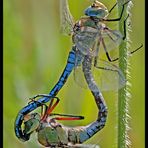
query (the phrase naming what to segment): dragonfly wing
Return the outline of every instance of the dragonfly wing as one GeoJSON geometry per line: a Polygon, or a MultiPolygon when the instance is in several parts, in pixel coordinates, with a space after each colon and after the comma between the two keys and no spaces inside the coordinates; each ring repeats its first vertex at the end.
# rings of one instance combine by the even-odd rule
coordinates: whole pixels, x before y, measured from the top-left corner
{"type": "Polygon", "coordinates": [[[79,32],[78,30],[78,32],[74,34],[73,39],[75,46],[76,44],[77,49],[81,51],[82,54],[83,52],[83,55],[89,55],[93,56],[96,55],[96,51],[93,49],[96,49],[95,45],[96,46],[98,42],[98,29],[97,29],[87,26],[83,27],[80,28],[83,29],[79,32]]]}
{"type": "Polygon", "coordinates": [[[102,32],[100,38],[103,38],[101,39],[102,41],[102,45],[104,41],[104,46],[102,46],[102,48],[99,52],[100,55],[105,53],[104,48],[106,48],[106,51],[110,54],[112,59],[117,58],[119,53],[119,52],[118,48],[120,44],[121,44],[123,40],[123,36],[120,32],[116,30],[112,30],[106,27],[101,30],[102,32]]]}
{"type": "Polygon", "coordinates": [[[74,74],[73,72],[74,76],[74,81],[77,83],[75,84],[79,84],[77,85],[81,87],[81,88],[88,89],[88,86],[86,82],[82,68],[82,66],[78,66],[74,68],[74,74]]]}
{"type": "MultiPolygon", "coordinates": [[[[98,87],[101,91],[116,91],[120,89],[125,86],[126,82],[125,76],[124,75],[122,71],[115,65],[103,60],[98,60],[98,65],[96,67],[92,66],[92,72],[94,79],[94,80],[98,87]]],[[[81,65],[74,67],[74,80],[81,88],[88,89],[88,86],[85,79],[82,67],[82,65],[81,65]]],[[[94,90],[94,88],[90,86],[89,87],[90,89],[94,91],[98,91],[99,90],[94,90]]]]}
{"type": "Polygon", "coordinates": [[[73,18],[69,9],[68,0],[60,0],[60,21],[61,25],[60,23],[61,31],[62,33],[67,35],[71,35],[73,29],[73,25],[74,23],[73,18]]]}
{"type": "Polygon", "coordinates": [[[82,67],[82,63],[84,59],[84,55],[78,50],[76,53],[76,58],[75,62],[74,73],[73,72],[74,76],[74,80],[76,83],[76,85],[77,83],[79,87],[80,86],[82,88],[87,89],[88,87],[86,81],[84,77],[84,75],[82,67]]]}
{"type": "Polygon", "coordinates": [[[120,89],[125,86],[126,82],[125,76],[124,75],[120,68],[119,70],[118,65],[112,64],[111,63],[104,60],[97,60],[97,64],[93,69],[93,74],[95,81],[98,85],[98,86],[101,90],[102,91],[111,91],[120,89]]]}

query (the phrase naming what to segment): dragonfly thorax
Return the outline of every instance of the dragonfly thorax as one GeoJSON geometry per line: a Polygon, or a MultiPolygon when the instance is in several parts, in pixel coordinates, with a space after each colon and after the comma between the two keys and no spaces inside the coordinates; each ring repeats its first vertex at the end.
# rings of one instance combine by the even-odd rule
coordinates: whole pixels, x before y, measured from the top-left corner
{"type": "Polygon", "coordinates": [[[100,2],[96,0],[96,1],[93,2],[91,6],[88,7],[85,11],[85,15],[96,18],[97,19],[101,19],[107,16],[108,14],[108,10],[106,6],[100,2]]]}
{"type": "Polygon", "coordinates": [[[98,20],[98,22],[95,21],[89,17],[84,17],[82,18],[78,21],[76,23],[73,29],[74,33],[73,34],[72,40],[73,38],[73,42],[76,46],[79,51],[84,55],[90,55],[95,56],[97,54],[96,51],[97,44],[99,40],[99,38],[101,35],[101,33],[103,29],[105,26],[105,24],[101,23],[102,22],[98,20]]]}

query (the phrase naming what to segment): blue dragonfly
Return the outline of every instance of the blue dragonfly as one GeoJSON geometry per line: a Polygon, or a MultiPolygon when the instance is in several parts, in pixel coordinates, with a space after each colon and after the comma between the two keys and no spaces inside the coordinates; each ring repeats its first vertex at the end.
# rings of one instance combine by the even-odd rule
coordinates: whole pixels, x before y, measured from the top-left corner
{"type": "MultiPolygon", "coordinates": [[[[114,62],[118,60],[118,57],[112,59],[110,56],[109,51],[114,51],[114,47],[110,45],[114,45],[116,48],[126,37],[126,29],[122,35],[119,31],[111,29],[105,25],[105,22],[118,21],[122,18],[122,13],[123,15],[125,5],[131,0],[125,2],[122,6],[122,10],[119,18],[108,19],[107,17],[112,11],[117,4],[117,2],[109,11],[106,6],[100,2],[96,0],[85,10],[85,17],[80,18],[74,25],[73,21],[72,16],[69,10],[67,0],[63,0],[59,2],[61,2],[62,18],[62,30],[69,35],[72,34],[73,45],[68,57],[66,66],[63,72],[58,81],[55,85],[51,90],[48,95],[38,95],[32,98],[32,100],[29,104],[19,111],[15,121],[15,133],[18,139],[22,141],[26,141],[30,139],[31,132],[23,132],[26,131],[22,129],[22,125],[24,121],[24,117],[34,110],[48,102],[53,100],[64,85],[72,71],[74,70],[75,79],[78,83],[76,76],[78,71],[81,71],[88,87],[94,97],[98,110],[98,116],[96,120],[90,124],[84,127],[84,132],[78,134],[79,140],[74,140],[78,143],[82,143],[90,138],[94,135],[105,126],[106,121],[107,117],[107,106],[104,99],[102,94],[93,75],[93,69],[99,71],[103,71],[101,72],[105,77],[105,81],[101,80],[100,84],[105,88],[104,90],[110,89],[110,78],[113,77],[113,86],[120,88],[124,86],[126,82],[125,78],[122,72],[115,64],[111,64],[110,62],[114,62]],[[102,45],[104,52],[109,62],[99,59],[99,53],[102,45]],[[36,100],[35,99],[36,97],[42,97],[36,100]],[[116,80],[118,85],[115,85],[116,80]],[[108,88],[107,86],[106,82],[108,84],[108,88]]],[[[50,114],[52,110],[50,105],[41,119],[41,121],[45,121],[50,114]]],[[[123,23],[123,27],[126,28],[126,22],[128,15],[123,23]]],[[[130,53],[132,53],[140,49],[143,46],[141,46],[134,51],[130,53]]]]}

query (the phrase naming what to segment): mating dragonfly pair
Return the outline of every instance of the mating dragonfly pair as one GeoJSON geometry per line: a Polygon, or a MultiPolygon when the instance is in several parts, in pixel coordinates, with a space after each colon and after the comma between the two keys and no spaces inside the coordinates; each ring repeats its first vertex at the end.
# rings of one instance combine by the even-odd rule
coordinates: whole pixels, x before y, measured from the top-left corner
{"type": "MultiPolygon", "coordinates": [[[[74,25],[73,21],[72,16],[69,10],[67,0],[61,0],[62,20],[62,31],[68,34],[72,35],[73,45],[68,57],[67,63],[65,68],[59,80],[53,88],[48,95],[38,95],[32,98],[32,101],[28,103],[28,105],[21,109],[18,114],[15,121],[15,134],[21,141],[25,141],[29,140],[31,134],[35,131],[38,133],[38,140],[42,145],[46,146],[57,147],[57,146],[64,147],[68,147],[76,145],[82,143],[90,138],[105,126],[106,121],[107,117],[107,107],[104,100],[100,90],[97,85],[97,82],[102,89],[102,90],[106,90],[118,88],[122,88],[125,84],[126,80],[121,70],[115,65],[110,63],[118,60],[120,58],[117,57],[113,59],[111,58],[109,53],[115,49],[118,53],[117,48],[126,38],[126,22],[129,16],[128,14],[123,23],[124,30],[123,34],[116,30],[112,30],[104,24],[105,22],[120,21],[124,12],[124,8],[130,1],[130,0],[122,4],[122,10],[119,18],[111,19],[106,18],[112,11],[117,4],[117,3],[108,11],[105,5],[100,2],[96,0],[85,11],[86,16],[81,18],[74,25]],[[57,122],[57,120],[79,120],[85,118],[82,116],[78,116],[61,114],[51,113],[59,102],[59,98],[56,96],[67,80],[70,74],[74,69],[75,82],[79,83],[77,76],[78,73],[82,75],[85,80],[87,86],[90,90],[95,100],[96,104],[98,108],[98,116],[96,120],[88,125],[84,126],[76,127],[67,127],[57,122]],[[109,62],[102,60],[99,58],[102,48],[109,62]],[[29,113],[38,108],[42,106],[41,115],[37,112],[29,113]],[[97,75],[94,77],[93,73],[101,74],[101,76],[97,75]],[[49,106],[45,104],[50,101],[49,106]],[[35,98],[40,97],[39,100],[35,98]],[[22,126],[24,123],[24,129],[22,126]],[[54,104],[54,99],[56,101],[54,104]]],[[[135,52],[142,47],[142,45],[132,52],[131,53],[135,52]]]]}

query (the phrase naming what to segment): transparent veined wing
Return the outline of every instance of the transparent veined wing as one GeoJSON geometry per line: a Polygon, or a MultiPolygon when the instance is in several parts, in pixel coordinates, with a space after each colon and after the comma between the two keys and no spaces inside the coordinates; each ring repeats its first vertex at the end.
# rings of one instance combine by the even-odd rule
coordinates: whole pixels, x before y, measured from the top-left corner
{"type": "Polygon", "coordinates": [[[66,35],[71,35],[73,28],[74,21],[73,20],[73,16],[71,14],[68,3],[68,0],[60,0],[60,22],[61,32],[66,35]]]}
{"type": "Polygon", "coordinates": [[[99,38],[100,42],[99,53],[99,55],[98,55],[101,59],[101,55],[105,54],[105,52],[108,52],[112,59],[117,58],[119,53],[119,48],[118,50],[119,45],[123,42],[123,35],[119,32],[121,31],[116,30],[112,30],[107,27],[103,27],[105,28],[101,29],[101,34],[99,38]]]}
{"type": "MultiPolygon", "coordinates": [[[[126,81],[125,77],[123,73],[118,67],[118,66],[107,61],[98,59],[100,60],[97,60],[97,64],[95,67],[93,62],[92,64],[92,69],[91,71],[93,75],[95,81],[98,87],[101,91],[116,91],[120,89],[125,86],[126,82],[126,81]]],[[[74,79],[77,84],[82,88],[88,89],[88,86],[85,79],[82,67],[82,64],[80,65],[75,66],[74,73],[74,79]]],[[[90,88],[90,89],[94,91],[96,90],[91,89],[91,86],[90,88]]]]}
{"type": "Polygon", "coordinates": [[[120,89],[125,86],[126,83],[126,79],[123,73],[119,67],[115,64],[113,64],[107,61],[98,59],[97,61],[97,65],[95,66],[94,67],[93,72],[94,78],[96,82],[100,87],[101,90],[103,91],[116,90],[120,89]]]}
{"type": "Polygon", "coordinates": [[[95,49],[98,49],[98,54],[97,54],[95,62],[97,61],[97,65],[94,66],[94,70],[93,72],[96,83],[99,84],[102,91],[115,90],[117,90],[125,86],[126,80],[124,75],[117,65],[118,65],[118,60],[116,64],[114,61],[114,64],[108,61],[108,60],[105,54],[104,56],[102,55],[106,53],[107,51],[111,59],[114,59],[119,58],[119,46],[123,41],[123,35],[117,30],[112,30],[106,26],[101,29],[101,34],[99,38],[99,46],[95,49]],[[100,60],[103,59],[107,59],[107,61],[105,60],[100,60]],[[104,53],[101,53],[102,52],[104,53]]]}
{"type": "Polygon", "coordinates": [[[113,58],[117,56],[118,56],[118,47],[121,43],[123,40],[123,36],[120,32],[116,30],[112,30],[105,26],[105,24],[100,24],[100,26],[98,26],[98,29],[87,26],[83,27],[81,27],[81,31],[74,34],[73,40],[77,48],[85,55],[95,56],[99,56],[99,57],[107,52],[113,56],[113,58]]]}
{"type": "Polygon", "coordinates": [[[74,78],[74,82],[75,80],[76,84],[78,84],[79,87],[86,89],[88,89],[88,86],[84,77],[84,74],[82,69],[82,65],[78,65],[80,66],[76,66],[74,69],[74,74],[73,72],[74,78]]]}
{"type": "Polygon", "coordinates": [[[99,38],[98,33],[98,29],[95,29],[91,27],[86,26],[88,27],[81,27],[81,28],[83,31],[78,32],[74,35],[73,39],[75,46],[76,44],[77,49],[81,51],[82,54],[83,52],[83,55],[87,55],[96,56],[96,47],[98,43],[99,39],[98,36],[99,38]]]}
{"type": "Polygon", "coordinates": [[[80,53],[82,52],[78,50],[76,53],[75,65],[74,70],[74,74],[73,72],[74,76],[74,81],[81,87],[87,89],[88,87],[84,77],[84,75],[82,67],[82,63],[84,59],[84,55],[80,53]]]}

